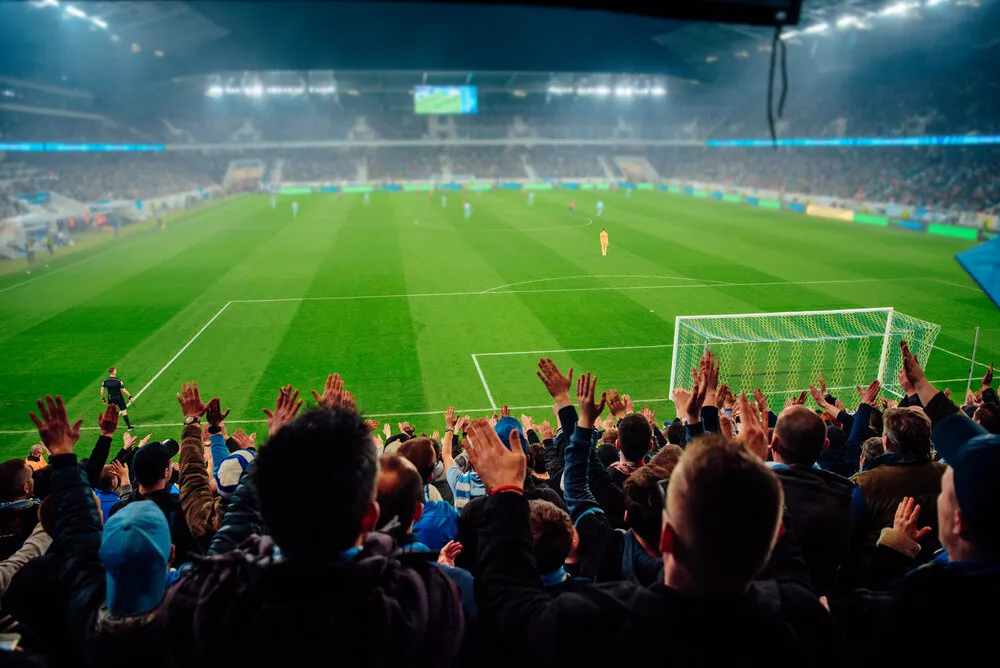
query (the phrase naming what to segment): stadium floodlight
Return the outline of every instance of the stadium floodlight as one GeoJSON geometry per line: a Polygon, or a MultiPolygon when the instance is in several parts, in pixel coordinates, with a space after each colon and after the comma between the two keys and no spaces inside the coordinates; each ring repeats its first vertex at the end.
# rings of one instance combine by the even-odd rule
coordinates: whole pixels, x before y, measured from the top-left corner
{"type": "Polygon", "coordinates": [[[617,97],[632,97],[634,93],[633,87],[625,86],[619,86],[614,89],[614,95],[617,97]]]}
{"type": "Polygon", "coordinates": [[[572,86],[551,85],[547,87],[547,94],[560,95],[571,94],[575,91],[572,86]]]}
{"type": "Polygon", "coordinates": [[[600,96],[606,96],[611,94],[611,88],[607,86],[598,86],[593,89],[593,94],[600,96]]]}
{"type": "Polygon", "coordinates": [[[108,29],[108,24],[104,21],[99,18],[91,17],[91,22],[98,27],[105,30],[108,29]]]}
{"type": "Polygon", "coordinates": [[[71,5],[67,5],[65,9],[65,13],[79,18],[87,18],[87,14],[71,5]]]}
{"type": "Polygon", "coordinates": [[[655,86],[650,91],[651,95],[656,96],[666,96],[667,92],[666,88],[661,86],[655,86]]]}
{"type": "Polygon", "coordinates": [[[904,15],[910,10],[918,7],[920,5],[915,2],[901,2],[888,6],[878,13],[884,16],[897,15],[904,15]]]}
{"type": "Polygon", "coordinates": [[[243,94],[249,97],[262,97],[264,94],[264,88],[259,85],[252,86],[246,87],[242,89],[243,94]]]}
{"type": "Polygon", "coordinates": [[[37,7],[53,6],[57,6],[60,4],[58,0],[36,0],[36,1],[29,3],[37,7]]]}
{"type": "Polygon", "coordinates": [[[310,86],[307,91],[311,94],[316,94],[321,95],[334,94],[337,90],[335,86],[310,86]]]}
{"type": "Polygon", "coordinates": [[[793,31],[784,32],[780,35],[782,40],[787,40],[792,39],[796,37],[800,34],[800,31],[796,31],[792,30],[793,31]]]}
{"type": "Polygon", "coordinates": [[[941,327],[935,324],[900,313],[890,307],[823,311],[677,316],[675,324],[670,390],[684,386],[692,368],[696,368],[705,349],[712,350],[720,361],[723,374],[719,381],[741,390],[762,389],[775,405],[781,405],[784,396],[797,395],[822,375],[833,390],[849,389],[878,379],[887,392],[901,396],[903,391],[896,375],[902,366],[899,342],[904,339],[925,366],[941,327]]]}
{"type": "Polygon", "coordinates": [[[813,25],[806,28],[802,31],[805,34],[813,34],[825,32],[829,29],[829,24],[825,22],[813,25]]]}
{"type": "Polygon", "coordinates": [[[949,0],[928,0],[926,4],[926,6],[930,7],[935,6],[949,2],[951,1],[949,0]]]}
{"type": "Polygon", "coordinates": [[[218,85],[213,85],[208,88],[205,93],[207,97],[212,98],[216,98],[221,97],[224,91],[222,87],[218,85]]]}
{"type": "Polygon", "coordinates": [[[836,23],[836,27],[842,29],[854,26],[860,25],[860,22],[858,18],[854,16],[846,15],[838,19],[836,23]]]}

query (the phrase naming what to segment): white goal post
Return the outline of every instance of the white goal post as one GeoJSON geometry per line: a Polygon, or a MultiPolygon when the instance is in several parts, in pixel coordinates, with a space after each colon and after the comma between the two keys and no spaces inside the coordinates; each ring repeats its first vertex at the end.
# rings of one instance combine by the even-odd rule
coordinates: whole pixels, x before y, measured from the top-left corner
{"type": "Polygon", "coordinates": [[[879,308],[763,313],[677,316],[675,323],[670,392],[676,387],[691,388],[691,372],[706,349],[711,349],[720,360],[720,383],[727,383],[735,393],[761,388],[768,397],[781,397],[798,393],[816,383],[816,377],[822,375],[830,390],[852,389],[878,379],[887,392],[901,397],[902,391],[897,375],[902,364],[899,342],[904,339],[925,367],[940,329],[939,325],[903,314],[890,307],[879,308]]]}

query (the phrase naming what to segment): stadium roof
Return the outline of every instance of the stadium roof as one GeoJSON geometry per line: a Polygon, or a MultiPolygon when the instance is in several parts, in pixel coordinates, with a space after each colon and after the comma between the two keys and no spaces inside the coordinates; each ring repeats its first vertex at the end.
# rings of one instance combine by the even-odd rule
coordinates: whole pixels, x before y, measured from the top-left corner
{"type": "MultiPolygon", "coordinates": [[[[770,50],[772,28],[692,22],[599,11],[545,7],[369,2],[365,3],[239,2],[60,2],[56,0],[37,0],[25,3],[0,3],[0,74],[89,90],[106,100],[135,94],[150,84],[226,72],[230,76],[253,71],[336,71],[340,88],[389,88],[417,83],[414,72],[428,83],[463,83],[472,71],[477,85],[505,90],[535,88],[548,84],[553,72],[652,73],[703,82],[724,81],[741,75],[741,61],[758,60],[770,50]]],[[[895,0],[804,0],[799,32],[810,26],[833,25],[847,16],[871,16],[883,11],[895,0]]],[[[952,0],[918,0],[928,6],[952,0]]],[[[955,0],[957,4],[978,4],[980,0],[955,0]]],[[[581,7],[598,4],[581,0],[581,7]]]]}

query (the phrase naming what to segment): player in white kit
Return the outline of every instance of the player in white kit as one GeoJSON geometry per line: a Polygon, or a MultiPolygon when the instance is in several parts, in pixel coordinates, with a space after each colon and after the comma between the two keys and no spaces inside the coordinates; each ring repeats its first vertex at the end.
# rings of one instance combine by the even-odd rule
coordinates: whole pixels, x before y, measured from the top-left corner
{"type": "Polygon", "coordinates": [[[272,210],[276,209],[276,203],[277,205],[276,198],[276,197],[273,193],[271,196],[271,206],[272,210]]]}
{"type": "Polygon", "coordinates": [[[447,204],[447,199],[446,195],[442,194],[441,199],[441,204],[442,208],[446,208],[447,204]]]}
{"type": "Polygon", "coordinates": [[[598,201],[597,206],[597,216],[599,217],[603,214],[604,205],[603,201],[598,201]]]}
{"type": "Polygon", "coordinates": [[[470,218],[471,214],[471,204],[467,201],[465,201],[463,205],[464,215],[466,219],[470,218]]]}

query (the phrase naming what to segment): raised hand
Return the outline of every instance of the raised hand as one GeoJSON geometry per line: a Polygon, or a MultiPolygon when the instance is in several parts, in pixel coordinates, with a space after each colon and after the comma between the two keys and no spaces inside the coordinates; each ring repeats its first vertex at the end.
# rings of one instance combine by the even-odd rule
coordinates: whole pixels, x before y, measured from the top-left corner
{"type": "Polygon", "coordinates": [[[29,416],[38,429],[41,441],[50,452],[52,456],[71,453],[73,445],[79,440],[83,420],[79,420],[72,425],[69,424],[62,396],[53,397],[49,394],[43,399],[37,400],[37,405],[41,414],[41,420],[34,412],[30,412],[29,416]]]}
{"type": "Polygon", "coordinates": [[[757,405],[758,410],[762,413],[766,414],[769,411],[766,397],[760,388],[756,388],[753,392],[753,396],[755,401],[757,405]]]}
{"type": "Polygon", "coordinates": [[[555,435],[552,427],[549,421],[545,420],[540,426],[541,437],[543,441],[546,440],[554,440],[555,435]]]}
{"type": "Polygon", "coordinates": [[[500,411],[501,418],[508,417],[510,417],[510,410],[507,404],[503,404],[501,407],[501,413],[500,411]]]}
{"type": "Polygon", "coordinates": [[[280,389],[274,410],[262,409],[267,419],[268,431],[269,435],[273,435],[277,431],[286,423],[295,417],[302,405],[303,401],[299,399],[299,394],[298,390],[294,390],[290,384],[280,389]]]}
{"type": "Polygon", "coordinates": [[[314,390],[311,391],[318,404],[327,408],[334,408],[340,405],[343,399],[344,389],[344,383],[339,373],[329,374],[324,387],[322,395],[314,390]]]}
{"type": "Polygon", "coordinates": [[[920,505],[915,503],[914,497],[904,497],[898,506],[894,517],[893,528],[911,540],[918,542],[932,531],[932,528],[928,526],[918,529],[917,526],[921,509],[920,505]]]}
{"type": "Polygon", "coordinates": [[[707,372],[700,374],[692,389],[685,406],[683,408],[688,424],[693,424],[701,421],[700,412],[705,402],[708,381],[707,376],[707,372]]]}
{"type": "Polygon", "coordinates": [[[640,415],[647,420],[651,427],[656,426],[655,412],[647,406],[643,406],[642,410],[640,411],[640,415]]]}
{"type": "Polygon", "coordinates": [[[537,427],[534,423],[531,417],[526,414],[521,414],[520,421],[523,429],[526,435],[528,431],[537,430],[537,427]]]}
{"type": "Polygon", "coordinates": [[[119,487],[123,484],[129,484],[130,480],[129,477],[128,466],[121,462],[116,460],[109,465],[109,472],[119,480],[119,487]]]}
{"type": "Polygon", "coordinates": [[[607,402],[606,393],[602,393],[599,404],[595,403],[595,397],[597,378],[588,372],[579,377],[577,384],[577,392],[579,417],[578,424],[581,428],[589,429],[594,427],[595,421],[603,411],[607,402]]]}
{"type": "Polygon", "coordinates": [[[569,396],[569,392],[572,385],[573,369],[570,368],[567,376],[563,376],[552,360],[548,358],[539,359],[538,365],[539,369],[537,374],[556,403],[561,408],[572,404],[569,396]]]}
{"type": "Polygon", "coordinates": [[[372,432],[376,432],[380,426],[378,420],[368,419],[364,421],[367,428],[372,432]]]}
{"type": "Polygon", "coordinates": [[[634,413],[634,404],[629,394],[625,394],[621,397],[624,404],[626,413],[629,414],[634,413]]]}
{"type": "Polygon", "coordinates": [[[825,399],[828,394],[826,383],[821,375],[817,377],[819,389],[825,399]]]}
{"type": "Polygon", "coordinates": [[[471,462],[477,474],[490,492],[506,487],[523,489],[527,465],[519,434],[516,430],[510,433],[510,449],[505,446],[488,421],[484,419],[475,419],[469,426],[469,437],[465,444],[471,462]]]}
{"type": "Polygon", "coordinates": [[[717,403],[722,408],[731,408],[735,402],[735,398],[730,388],[727,384],[720,384],[717,394],[717,403]]]}
{"type": "Polygon", "coordinates": [[[400,432],[406,435],[411,438],[415,435],[415,428],[408,422],[402,422],[397,424],[400,432]]]}
{"type": "Polygon", "coordinates": [[[208,404],[205,413],[207,422],[212,426],[217,426],[222,424],[231,411],[227,410],[222,414],[221,407],[221,401],[217,398],[212,398],[208,404]]]}
{"type": "Polygon", "coordinates": [[[677,387],[671,392],[671,398],[675,407],[675,416],[684,418],[687,404],[689,401],[692,393],[683,388],[677,387]]]}
{"type": "Polygon", "coordinates": [[[454,430],[459,420],[456,418],[454,406],[449,406],[446,410],[444,416],[446,428],[454,430]]]}
{"type": "Polygon", "coordinates": [[[117,428],[119,415],[117,406],[112,404],[107,407],[103,414],[99,414],[98,421],[100,432],[102,437],[112,437],[117,428]]]}
{"type": "Polygon", "coordinates": [[[385,423],[383,426],[382,434],[383,433],[385,437],[385,439],[390,439],[392,434],[391,430],[391,426],[388,424],[390,423],[385,423]]]}
{"type": "Polygon", "coordinates": [[[471,416],[467,415],[458,420],[456,427],[456,434],[459,434],[463,432],[467,429],[471,422],[471,416]]]}
{"type": "Polygon", "coordinates": [[[440,565],[448,566],[454,568],[455,566],[455,559],[458,557],[462,550],[462,544],[455,541],[449,541],[440,550],[437,562],[440,565]]]}
{"type": "Polygon", "coordinates": [[[994,364],[991,360],[989,367],[982,380],[981,389],[986,389],[991,387],[993,379],[994,369],[994,364]]]}
{"type": "Polygon", "coordinates": [[[855,386],[860,396],[860,402],[863,404],[868,404],[874,406],[878,396],[881,387],[878,380],[873,380],[867,388],[862,389],[860,386],[855,386]]]}
{"type": "Polygon", "coordinates": [[[232,437],[241,450],[254,449],[256,438],[256,432],[248,435],[246,433],[241,427],[233,433],[232,437]]]}
{"type": "Polygon", "coordinates": [[[898,375],[898,380],[905,395],[910,396],[916,393],[915,389],[909,380],[903,368],[900,368],[898,375]]]}
{"type": "Polygon", "coordinates": [[[807,396],[807,391],[803,389],[797,397],[789,397],[784,404],[784,408],[787,408],[791,406],[804,404],[807,396]]]}
{"type": "Polygon", "coordinates": [[[767,412],[763,413],[763,421],[760,413],[748,400],[745,393],[741,392],[737,402],[741,423],[740,433],[739,437],[744,446],[760,458],[766,461],[769,441],[766,420],[767,412]]]}
{"type": "Polygon", "coordinates": [[[916,356],[911,353],[905,341],[900,341],[900,345],[903,364],[903,371],[908,381],[917,392],[920,393],[922,385],[927,383],[926,375],[920,366],[916,356]]]}
{"type": "Polygon", "coordinates": [[[717,398],[720,367],[721,362],[715,359],[714,354],[711,350],[706,350],[703,355],[701,361],[701,375],[704,379],[705,387],[705,398],[704,405],[713,406],[717,406],[717,398]]]}
{"type": "Polygon", "coordinates": [[[626,407],[624,402],[616,389],[610,389],[606,391],[607,403],[608,408],[613,416],[618,419],[622,419],[627,413],[626,407]]]}
{"type": "Polygon", "coordinates": [[[181,393],[177,397],[185,417],[190,416],[199,417],[205,414],[207,407],[201,400],[197,382],[193,382],[182,384],[181,393]]]}

